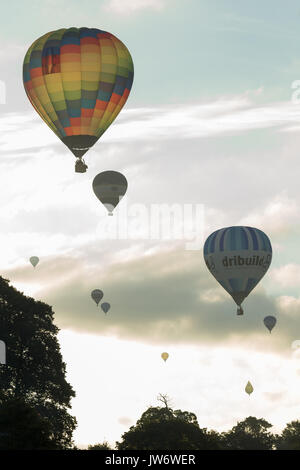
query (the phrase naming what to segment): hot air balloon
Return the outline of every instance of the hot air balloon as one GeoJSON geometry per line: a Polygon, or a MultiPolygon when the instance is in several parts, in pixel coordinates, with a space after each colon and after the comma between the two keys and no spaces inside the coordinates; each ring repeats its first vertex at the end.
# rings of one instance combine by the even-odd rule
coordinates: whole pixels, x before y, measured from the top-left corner
{"type": "Polygon", "coordinates": [[[101,308],[105,314],[109,311],[110,307],[110,304],[106,302],[105,302],[101,304],[101,308]]]}
{"type": "Polygon", "coordinates": [[[61,29],[50,32],[37,39],[30,47],[25,55],[23,67],[23,80],[26,93],[32,105],[41,117],[57,136],[71,151],[77,159],[75,167],[76,172],[85,172],[87,167],[82,159],[83,155],[94,145],[118,115],[128,98],[133,83],[133,64],[131,56],[125,45],[116,37],[110,33],[96,28],[73,28],[61,29]]]}
{"type": "Polygon", "coordinates": [[[103,292],[101,290],[97,289],[96,289],[92,291],[91,294],[92,299],[96,302],[97,306],[98,306],[99,303],[103,296],[103,292]]]}
{"type": "Polygon", "coordinates": [[[275,317],[273,316],[266,316],[263,321],[264,321],[265,326],[267,327],[270,333],[276,324],[277,321],[275,317]]]}
{"type": "Polygon", "coordinates": [[[167,352],[163,352],[161,355],[162,359],[165,361],[168,359],[169,355],[167,352]]]}
{"type": "Polygon", "coordinates": [[[97,197],[102,203],[108,211],[108,215],[112,216],[113,215],[112,211],[117,205],[121,199],[125,194],[127,190],[127,181],[124,175],[118,172],[114,171],[106,171],[96,175],[93,181],[93,188],[94,192],[97,197]]]}
{"type": "Polygon", "coordinates": [[[299,349],[300,347],[300,340],[294,340],[291,345],[292,349],[299,349]]]}
{"type": "Polygon", "coordinates": [[[232,297],[238,307],[237,314],[243,316],[242,302],[254,288],[265,274],[270,265],[272,257],[272,247],[269,239],[265,233],[258,229],[250,227],[237,226],[220,229],[214,232],[208,237],[204,245],[204,258],[207,266],[210,272],[222,286],[232,297]]]}
{"type": "Polygon", "coordinates": [[[30,256],[30,261],[33,267],[35,268],[36,266],[39,262],[39,258],[36,256],[32,256],[31,258],[30,256]]]}
{"type": "Polygon", "coordinates": [[[251,384],[249,380],[245,388],[246,393],[250,396],[254,389],[253,388],[252,384],[251,384]]]}

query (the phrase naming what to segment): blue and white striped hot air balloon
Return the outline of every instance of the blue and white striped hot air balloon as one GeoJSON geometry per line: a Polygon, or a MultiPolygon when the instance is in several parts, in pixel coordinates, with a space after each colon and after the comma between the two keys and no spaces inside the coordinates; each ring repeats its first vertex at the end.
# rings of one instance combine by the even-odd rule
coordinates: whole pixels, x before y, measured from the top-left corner
{"type": "Polygon", "coordinates": [[[272,247],[268,236],[260,230],[255,228],[243,226],[235,226],[220,229],[212,233],[207,239],[204,245],[204,258],[207,266],[210,272],[222,286],[232,297],[238,307],[237,314],[242,316],[243,312],[241,304],[262,278],[270,266],[272,257],[272,247]]]}

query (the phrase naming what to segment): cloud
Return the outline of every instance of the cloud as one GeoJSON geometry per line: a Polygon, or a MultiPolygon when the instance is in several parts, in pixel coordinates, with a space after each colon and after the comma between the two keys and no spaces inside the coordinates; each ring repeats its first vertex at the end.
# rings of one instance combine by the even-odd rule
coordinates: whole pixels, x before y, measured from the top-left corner
{"type": "Polygon", "coordinates": [[[289,128],[292,124],[298,124],[300,116],[300,107],[290,102],[273,103],[265,106],[258,106],[250,99],[249,92],[245,95],[208,103],[199,103],[192,105],[176,105],[136,110],[124,112],[115,126],[106,134],[106,138],[111,140],[165,138],[176,135],[176,138],[196,138],[217,135],[224,135],[258,129],[275,128],[282,130],[289,128]]]}
{"type": "Polygon", "coordinates": [[[287,316],[294,317],[296,321],[297,320],[299,316],[300,308],[300,298],[297,298],[292,296],[284,295],[280,295],[276,300],[277,308],[280,313],[287,316]]]}
{"type": "MultiPolygon", "coordinates": [[[[275,236],[278,240],[283,239],[291,232],[299,232],[300,228],[299,219],[300,214],[299,205],[296,199],[289,197],[286,190],[274,196],[271,200],[266,202],[265,206],[255,211],[253,211],[241,218],[239,223],[242,225],[248,225],[258,227],[263,227],[266,232],[271,238],[275,236]]],[[[278,243],[275,247],[278,248],[278,243]]]]}
{"type": "MultiPolygon", "coordinates": [[[[277,128],[282,131],[291,130],[290,126],[297,125],[300,118],[300,106],[288,102],[274,103],[263,106],[258,106],[251,99],[251,95],[247,91],[244,95],[219,100],[208,103],[181,104],[157,107],[124,109],[116,121],[105,133],[100,140],[105,143],[134,141],[173,138],[180,139],[189,139],[200,138],[244,132],[257,129],[277,128]]],[[[2,132],[1,141],[3,150],[22,149],[34,146],[47,146],[58,143],[57,137],[51,132],[35,113],[20,114],[10,113],[0,118],[0,128],[2,132]]]]}
{"type": "Polygon", "coordinates": [[[110,11],[122,15],[131,15],[131,14],[142,10],[149,9],[157,11],[161,11],[166,5],[166,0],[111,0],[107,0],[105,6],[105,10],[110,11]]]}
{"type": "Polygon", "coordinates": [[[280,267],[272,269],[270,273],[270,277],[271,277],[273,282],[277,282],[280,286],[285,287],[298,287],[300,282],[300,265],[292,263],[290,263],[280,267]]]}
{"type": "MultiPolygon", "coordinates": [[[[278,280],[289,275],[274,271],[275,278],[268,275],[245,302],[246,310],[245,323],[237,322],[233,301],[211,276],[204,265],[201,251],[187,251],[183,240],[150,240],[143,225],[141,238],[112,239],[100,236],[108,222],[113,228],[118,222],[117,216],[110,219],[92,191],[91,183],[96,173],[108,169],[115,169],[124,173],[129,183],[128,192],[116,212],[123,221],[135,223],[134,217],[121,214],[126,203],[130,209],[135,203],[142,204],[148,210],[152,204],[203,204],[205,209],[204,236],[223,226],[242,224],[253,225],[267,232],[273,245],[275,270],[285,258],[294,254],[290,240],[298,237],[299,202],[297,173],[289,171],[298,157],[298,142],[272,128],[272,136],[279,139],[271,148],[262,146],[259,140],[247,133],[239,137],[239,131],[261,126],[273,126],[279,109],[283,109],[281,126],[289,115],[288,104],[276,104],[255,120],[254,116],[259,110],[248,95],[203,104],[127,109],[87,156],[89,171],[81,175],[74,173],[72,155],[34,114],[9,114],[0,119],[1,138],[3,145],[0,178],[0,196],[2,201],[0,246],[2,271],[13,283],[53,305],[60,326],[86,331],[94,331],[152,342],[166,341],[183,342],[211,341],[240,342],[246,323],[250,337],[256,334],[255,347],[263,347],[265,331],[262,322],[265,313],[276,313],[281,292],[272,290],[272,284],[286,288],[278,280]],[[103,288],[112,307],[107,323],[98,323],[101,314],[89,298],[92,288],[103,288]],[[28,130],[31,137],[26,139],[29,148],[16,150],[22,137],[28,130]],[[36,254],[41,260],[37,270],[33,270],[27,259],[36,254]],[[123,133],[123,141],[113,138],[123,126],[132,132],[123,133]],[[220,122],[227,122],[225,129],[232,129],[230,137],[224,135],[220,122]],[[44,140],[39,125],[43,126],[53,141],[44,140]],[[35,149],[31,142],[33,135],[38,136],[35,149]],[[11,243],[6,247],[7,235],[11,243]]],[[[284,326],[273,343],[283,348],[287,340],[292,340],[293,320],[284,326]]]]}
{"type": "Polygon", "coordinates": [[[265,392],[264,395],[268,401],[275,402],[281,402],[282,400],[282,399],[286,393],[286,390],[285,390],[281,392],[265,392]]]}
{"type": "MultiPolygon", "coordinates": [[[[56,314],[55,318],[60,328],[93,333],[156,344],[160,343],[189,344],[208,344],[212,342],[220,344],[238,344],[242,341],[244,347],[263,349],[267,332],[263,325],[264,312],[276,314],[276,302],[265,293],[262,287],[257,287],[245,303],[245,316],[241,319],[236,316],[236,306],[228,294],[217,284],[204,265],[201,252],[188,252],[178,245],[160,248],[145,255],[145,244],[131,259],[119,249],[117,254],[105,253],[105,247],[95,248],[91,246],[78,253],[76,259],[73,255],[43,258],[35,270],[29,265],[8,271],[4,274],[17,286],[19,282],[26,290],[26,282],[29,288],[32,283],[38,286],[34,296],[52,305],[56,314]],[[90,294],[95,287],[104,291],[104,300],[111,304],[111,311],[105,316],[92,300],[90,294]]],[[[292,323],[274,337],[273,347],[285,348],[286,342],[293,338],[292,323]]]]}
{"type": "Polygon", "coordinates": [[[118,421],[121,424],[127,427],[128,427],[134,424],[132,420],[133,419],[131,419],[127,417],[120,417],[118,421]]]}

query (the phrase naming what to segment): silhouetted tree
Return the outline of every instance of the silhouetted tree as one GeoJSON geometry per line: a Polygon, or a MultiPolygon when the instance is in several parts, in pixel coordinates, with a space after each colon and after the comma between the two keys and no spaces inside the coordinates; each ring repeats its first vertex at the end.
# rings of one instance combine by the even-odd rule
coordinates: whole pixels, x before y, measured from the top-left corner
{"type": "Polygon", "coordinates": [[[283,431],[281,435],[277,437],[277,441],[276,446],[277,450],[300,450],[300,421],[291,421],[293,422],[287,424],[283,431]]]}
{"type": "Polygon", "coordinates": [[[231,431],[223,434],[223,441],[225,449],[236,450],[273,450],[276,440],[275,436],[267,431],[272,425],[263,419],[259,419],[250,416],[243,421],[237,423],[237,425],[233,427],[231,431]]]}
{"type": "Polygon", "coordinates": [[[47,419],[50,427],[53,448],[61,449],[72,447],[72,433],[76,426],[76,419],[67,413],[71,399],[75,394],[70,384],[65,379],[66,368],[63,362],[57,337],[58,329],[53,323],[53,312],[50,306],[26,296],[19,292],[0,276],[0,337],[6,344],[7,350],[6,365],[0,366],[0,404],[4,405],[9,399],[22,400],[36,410],[42,417],[47,419]]]}
{"type": "Polygon", "coordinates": [[[20,399],[8,399],[0,405],[0,450],[13,450],[20,449],[27,450],[32,449],[39,450],[46,450],[53,449],[53,443],[50,423],[46,418],[42,418],[38,412],[33,408],[20,399]]]}
{"type": "Polygon", "coordinates": [[[121,442],[116,442],[117,450],[197,450],[219,449],[219,436],[215,432],[210,433],[205,429],[200,429],[195,414],[185,411],[177,410],[173,410],[166,405],[165,407],[150,407],[145,411],[135,425],[130,427],[129,431],[123,434],[121,442]]]}
{"type": "Polygon", "coordinates": [[[95,445],[90,445],[88,446],[88,450],[112,450],[112,449],[109,445],[107,441],[102,442],[104,443],[93,444],[95,445]]]}

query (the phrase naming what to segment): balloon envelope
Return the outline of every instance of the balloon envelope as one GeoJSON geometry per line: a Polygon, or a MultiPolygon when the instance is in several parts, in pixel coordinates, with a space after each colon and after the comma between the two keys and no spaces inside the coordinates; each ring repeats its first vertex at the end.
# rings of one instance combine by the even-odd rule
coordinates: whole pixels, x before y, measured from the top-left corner
{"type": "Polygon", "coordinates": [[[110,307],[110,304],[106,302],[105,302],[101,304],[101,307],[105,314],[109,311],[110,307]]]}
{"type": "Polygon", "coordinates": [[[101,291],[102,290],[96,289],[91,292],[91,296],[96,303],[98,305],[103,296],[103,292],[101,291]]]}
{"type": "Polygon", "coordinates": [[[120,200],[126,193],[128,184],[126,179],[124,175],[118,172],[114,171],[107,171],[97,174],[93,181],[93,189],[95,194],[109,212],[109,215],[112,215],[112,210],[116,207],[120,200]]]}
{"type": "Polygon", "coordinates": [[[248,380],[247,386],[246,384],[245,390],[248,395],[250,395],[253,391],[254,390],[252,385],[248,380]]]}
{"type": "Polygon", "coordinates": [[[204,245],[204,258],[207,266],[210,272],[222,286],[232,297],[238,307],[254,288],[265,274],[270,265],[272,257],[272,247],[269,239],[265,233],[258,229],[245,226],[234,226],[220,229],[212,233],[207,239],[204,245]]]}
{"type": "Polygon", "coordinates": [[[34,268],[35,266],[36,268],[37,263],[38,265],[39,259],[37,256],[32,256],[31,258],[30,256],[30,261],[34,268]]]}
{"type": "Polygon", "coordinates": [[[162,359],[165,361],[168,359],[169,355],[167,352],[163,352],[161,355],[162,359]]]}
{"type": "Polygon", "coordinates": [[[272,330],[276,324],[277,321],[275,317],[273,316],[266,316],[263,321],[264,321],[265,326],[267,327],[270,332],[270,334],[272,330]]]}
{"type": "Polygon", "coordinates": [[[129,95],[133,80],[133,64],[131,56],[125,45],[116,37],[110,33],[96,28],[65,28],[50,32],[37,39],[30,47],[25,56],[23,66],[23,80],[26,93],[31,103],[40,116],[76,157],[81,158],[96,142],[119,114],[129,95]]]}

